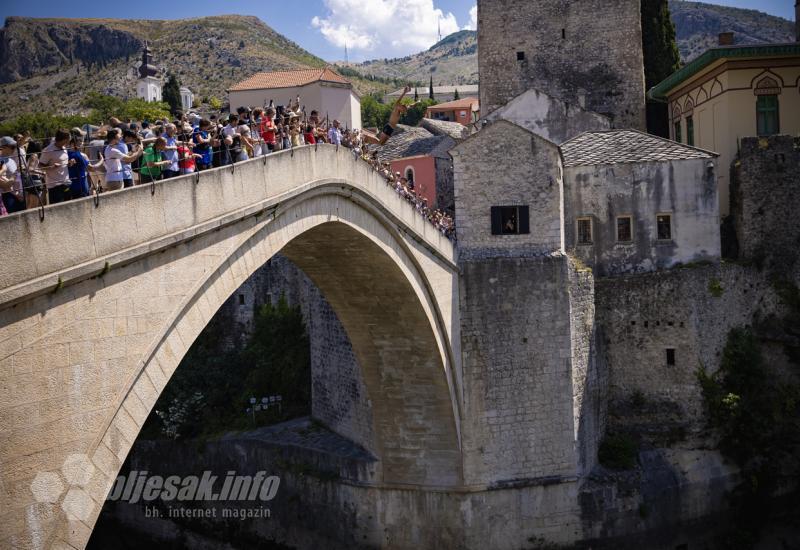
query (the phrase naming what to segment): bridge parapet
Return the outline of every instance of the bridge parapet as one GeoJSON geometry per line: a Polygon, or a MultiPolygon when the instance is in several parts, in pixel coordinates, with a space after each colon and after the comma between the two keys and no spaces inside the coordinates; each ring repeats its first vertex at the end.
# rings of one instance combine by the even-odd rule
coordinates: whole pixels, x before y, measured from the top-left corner
{"type": "Polygon", "coordinates": [[[6,236],[6,258],[13,259],[0,264],[0,309],[25,297],[57,288],[71,280],[95,275],[137,256],[225,225],[246,216],[271,215],[283,202],[311,188],[338,186],[343,196],[355,187],[364,192],[402,232],[422,244],[447,264],[455,264],[455,250],[452,242],[433,226],[387,184],[385,179],[364,162],[355,158],[350,150],[325,144],[315,147],[309,146],[277,153],[228,166],[102,195],[97,206],[91,197],[45,207],[41,221],[38,211],[32,210],[0,219],[0,233],[6,236]]]}

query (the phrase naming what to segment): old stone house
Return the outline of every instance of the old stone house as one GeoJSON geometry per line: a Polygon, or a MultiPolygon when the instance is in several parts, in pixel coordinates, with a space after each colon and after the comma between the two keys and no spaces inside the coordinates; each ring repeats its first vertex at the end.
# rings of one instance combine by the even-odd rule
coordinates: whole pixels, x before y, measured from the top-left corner
{"type": "Polygon", "coordinates": [[[716,261],[720,258],[719,214],[716,181],[715,153],[684,145],[634,130],[612,130],[584,133],[561,145],[565,170],[565,230],[567,249],[602,276],[651,271],[695,262],[716,261]]]}

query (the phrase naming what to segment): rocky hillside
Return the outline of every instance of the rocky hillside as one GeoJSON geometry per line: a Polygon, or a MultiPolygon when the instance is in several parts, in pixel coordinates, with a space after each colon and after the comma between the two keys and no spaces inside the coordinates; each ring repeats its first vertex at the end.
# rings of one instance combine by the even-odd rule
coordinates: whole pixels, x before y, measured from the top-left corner
{"type": "MultiPolygon", "coordinates": [[[[325,62],[279,34],[256,17],[231,15],[172,21],[145,20],[57,19],[7,18],[5,27],[0,30],[0,119],[10,118],[20,113],[41,110],[71,113],[78,111],[82,99],[90,90],[121,97],[133,97],[143,43],[147,41],[154,53],[154,64],[176,74],[181,84],[189,87],[200,101],[214,96],[224,101],[226,87],[258,71],[291,69],[324,66],[325,62]]],[[[359,79],[355,82],[360,92],[368,92],[382,85],[359,79]]]]}
{"type": "Polygon", "coordinates": [[[351,67],[363,74],[381,77],[398,78],[422,84],[429,83],[430,76],[433,75],[435,84],[474,84],[478,82],[477,52],[477,33],[473,31],[460,31],[446,37],[426,51],[406,57],[393,59],[378,59],[358,64],[351,64],[351,67]]]}
{"type": "MultiPolygon", "coordinates": [[[[679,49],[685,63],[717,43],[719,33],[725,31],[735,31],[736,43],[790,42],[794,40],[794,22],[756,11],[681,0],[670,0],[670,7],[676,28],[679,49]]],[[[447,37],[427,51],[415,55],[393,59],[378,59],[352,65],[352,68],[362,73],[382,77],[400,78],[427,84],[432,74],[435,84],[473,84],[478,82],[477,61],[477,33],[473,31],[461,31],[447,37]]]]}
{"type": "Polygon", "coordinates": [[[753,10],[742,9],[680,0],[670,0],[670,9],[675,26],[679,50],[684,61],[690,60],[717,44],[719,32],[734,31],[736,44],[792,42],[795,37],[794,22],[753,10]]]}

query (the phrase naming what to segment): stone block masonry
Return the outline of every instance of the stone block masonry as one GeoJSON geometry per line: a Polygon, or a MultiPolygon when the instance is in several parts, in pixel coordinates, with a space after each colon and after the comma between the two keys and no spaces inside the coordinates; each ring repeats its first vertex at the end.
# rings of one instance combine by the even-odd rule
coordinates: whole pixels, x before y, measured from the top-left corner
{"type": "Polygon", "coordinates": [[[566,256],[559,254],[537,258],[501,258],[462,262],[461,297],[462,341],[465,401],[469,405],[463,423],[465,482],[469,485],[501,486],[508,483],[574,479],[578,475],[579,463],[589,463],[590,459],[578,459],[577,433],[593,425],[592,412],[583,408],[593,403],[595,398],[585,396],[597,387],[593,382],[587,383],[587,374],[592,373],[589,356],[591,332],[592,285],[585,275],[575,273],[566,256]]]}
{"type": "Polygon", "coordinates": [[[611,117],[614,127],[645,130],[645,99],[640,0],[564,0],[557,2],[541,0],[479,0],[478,5],[478,51],[481,111],[485,116],[532,87],[552,96],[595,112],[611,117]]]}
{"type": "Polygon", "coordinates": [[[762,316],[778,311],[778,299],[768,278],[756,268],[729,264],[676,269],[656,273],[596,280],[597,324],[601,346],[597,359],[608,372],[609,429],[635,431],[658,445],[666,445],[684,435],[691,438],[704,428],[703,401],[696,375],[698,367],[712,373],[718,369],[728,333],[732,328],[751,325],[757,313],[762,316]],[[672,364],[667,354],[673,349],[672,364]]]}
{"type": "Polygon", "coordinates": [[[739,156],[733,167],[731,212],[734,218],[740,259],[763,264],[766,269],[777,272],[780,276],[798,278],[800,271],[797,252],[800,247],[800,226],[795,222],[800,206],[800,137],[782,136],[773,136],[762,138],[746,138],[742,140],[739,156]]]}

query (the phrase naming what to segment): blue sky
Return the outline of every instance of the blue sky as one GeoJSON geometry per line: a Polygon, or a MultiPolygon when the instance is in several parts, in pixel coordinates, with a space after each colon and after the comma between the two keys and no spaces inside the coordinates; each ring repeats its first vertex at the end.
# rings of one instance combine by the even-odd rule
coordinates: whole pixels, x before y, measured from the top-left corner
{"type": "MultiPolygon", "coordinates": [[[[79,17],[172,19],[230,13],[256,15],[276,30],[318,56],[331,61],[343,59],[345,42],[348,46],[351,62],[375,58],[403,56],[423,50],[435,43],[439,24],[443,35],[465,28],[474,28],[474,0],[303,0],[292,2],[277,0],[197,0],[160,3],[140,2],[112,2],[96,0],[80,0],[69,2],[62,0],[1,0],[0,5],[0,22],[10,15],[41,17],[79,17]]],[[[759,10],[794,20],[794,0],[715,0],[715,3],[759,10]]]]}

